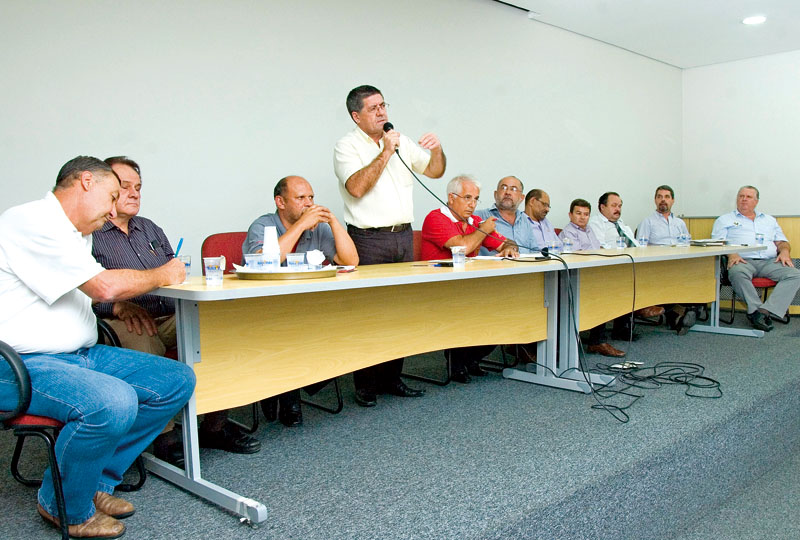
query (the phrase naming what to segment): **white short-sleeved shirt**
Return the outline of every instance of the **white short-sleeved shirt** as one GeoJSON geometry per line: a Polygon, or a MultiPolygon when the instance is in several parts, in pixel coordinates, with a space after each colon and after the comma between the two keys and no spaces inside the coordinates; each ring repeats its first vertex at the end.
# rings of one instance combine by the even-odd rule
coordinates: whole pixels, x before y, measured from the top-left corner
{"type": "Polygon", "coordinates": [[[93,346],[97,341],[96,320],[91,308],[91,299],[76,287],[105,270],[91,255],[92,235],[83,236],[69,220],[57,198],[50,192],[42,199],[11,208],[0,216],[0,325],[0,340],[5,341],[20,353],[54,353],[71,352],[83,347],[93,346]]]}
{"type": "MultiPolygon", "coordinates": [[[[587,227],[590,228],[604,249],[615,248],[617,239],[620,236],[617,230],[614,222],[610,222],[603,214],[598,213],[590,218],[587,227]]],[[[639,245],[635,238],[634,234],[630,227],[624,224],[621,218],[616,222],[636,247],[639,245]]]]}
{"type": "MultiPolygon", "coordinates": [[[[337,141],[334,151],[334,169],[339,182],[339,189],[345,206],[345,220],[348,224],[361,228],[383,227],[413,222],[413,177],[396,155],[391,157],[374,187],[361,198],[355,198],[346,190],[345,183],[351,176],[371,163],[384,148],[383,140],[378,144],[357,127],[337,141]]],[[[430,160],[430,154],[408,137],[400,134],[399,153],[403,160],[417,173],[423,173],[427,167],[430,160]]]]}

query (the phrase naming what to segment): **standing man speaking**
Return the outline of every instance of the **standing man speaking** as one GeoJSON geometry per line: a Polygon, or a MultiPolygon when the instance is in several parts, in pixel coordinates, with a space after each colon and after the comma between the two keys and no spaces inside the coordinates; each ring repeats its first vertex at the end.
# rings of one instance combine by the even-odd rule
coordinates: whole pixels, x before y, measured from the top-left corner
{"type": "MultiPolygon", "coordinates": [[[[445,171],[446,159],[437,136],[431,133],[424,134],[417,143],[396,131],[388,124],[387,105],[379,89],[365,84],[351,90],[346,99],[347,110],[357,127],[337,141],[334,151],[334,166],[344,204],[348,232],[357,248],[360,264],[375,264],[412,261],[413,257],[413,177],[402,161],[416,172],[435,178],[441,178],[445,171]]],[[[409,388],[399,379],[404,360],[399,359],[357,371],[354,375],[357,404],[364,406],[375,406],[377,393],[388,393],[405,397],[418,397],[424,392],[409,388]]]]}

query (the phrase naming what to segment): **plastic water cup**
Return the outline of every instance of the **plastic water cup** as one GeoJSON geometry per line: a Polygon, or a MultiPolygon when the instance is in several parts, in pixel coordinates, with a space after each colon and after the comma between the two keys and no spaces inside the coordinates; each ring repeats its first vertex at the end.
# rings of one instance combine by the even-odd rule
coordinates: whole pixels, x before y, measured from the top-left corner
{"type": "Polygon", "coordinates": [[[561,244],[557,241],[555,240],[551,240],[548,244],[548,251],[553,254],[557,255],[561,253],[562,248],[561,244]]]}
{"type": "Polygon", "coordinates": [[[290,253],[286,256],[288,268],[292,271],[300,271],[305,269],[305,252],[301,253],[290,253]]]}
{"type": "Polygon", "coordinates": [[[259,253],[254,254],[245,254],[245,264],[246,268],[253,270],[261,270],[263,267],[263,255],[259,253]]]}
{"type": "Polygon", "coordinates": [[[563,239],[563,253],[569,253],[573,252],[573,246],[574,248],[573,240],[569,237],[565,236],[563,239]]]}
{"type": "Polygon", "coordinates": [[[626,247],[626,243],[624,238],[620,236],[621,237],[618,237],[616,241],[616,245],[617,249],[623,249],[626,247]]]}
{"type": "Polygon", "coordinates": [[[178,258],[184,264],[185,268],[185,277],[182,283],[183,285],[189,281],[191,270],[191,255],[179,255],[178,258]]]}
{"type": "Polygon", "coordinates": [[[647,237],[643,237],[641,238],[640,238],[636,241],[638,242],[640,247],[647,247],[648,245],[648,239],[647,237]]]}
{"type": "Polygon", "coordinates": [[[262,270],[266,272],[274,272],[278,270],[281,266],[280,255],[279,251],[275,252],[271,252],[265,251],[262,255],[262,270]]]}
{"type": "Polygon", "coordinates": [[[454,246],[449,249],[451,249],[453,265],[454,268],[465,268],[466,260],[466,250],[465,246],[454,246]]]}
{"type": "Polygon", "coordinates": [[[761,233],[756,233],[755,238],[757,246],[758,245],[764,245],[765,243],[765,235],[761,233]]]}
{"type": "Polygon", "coordinates": [[[223,285],[223,274],[225,266],[225,257],[220,256],[218,257],[205,257],[203,258],[205,270],[205,282],[207,287],[218,287],[223,285]]]}

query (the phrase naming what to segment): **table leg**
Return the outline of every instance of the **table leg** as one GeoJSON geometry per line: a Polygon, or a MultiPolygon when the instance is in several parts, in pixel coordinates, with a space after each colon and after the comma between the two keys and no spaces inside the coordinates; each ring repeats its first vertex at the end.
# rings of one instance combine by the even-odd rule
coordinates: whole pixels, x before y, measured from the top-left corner
{"type": "MultiPolygon", "coordinates": [[[[573,272],[571,277],[567,278],[567,272],[549,272],[545,275],[544,288],[545,305],[548,309],[547,324],[547,340],[538,344],[537,355],[537,364],[529,364],[523,369],[509,368],[502,370],[505,378],[562,389],[590,394],[591,390],[577,361],[577,344],[574,339],[575,331],[570,331],[577,323],[577,296],[575,300],[575,319],[569,315],[568,285],[571,279],[577,282],[577,272],[573,272]]],[[[594,374],[586,374],[593,383],[609,384],[615,378],[594,374]]],[[[573,285],[573,290],[577,292],[577,287],[573,285]]]]}
{"type": "MultiPolygon", "coordinates": [[[[267,509],[262,503],[235,493],[202,478],[200,462],[196,403],[194,394],[183,409],[183,439],[186,470],[181,470],[149,454],[144,454],[146,467],[154,474],[198,496],[241,516],[251,523],[259,523],[267,519],[267,509]]],[[[179,359],[191,367],[201,361],[199,343],[198,306],[195,301],[177,300],[176,309],[179,359]]]]}
{"type": "Polygon", "coordinates": [[[720,258],[718,255],[715,259],[715,269],[716,291],[715,299],[711,305],[708,324],[704,325],[695,324],[689,331],[749,337],[755,337],[760,338],[764,336],[764,331],[755,329],[736,328],[720,326],[719,312],[720,300],[720,258]]]}

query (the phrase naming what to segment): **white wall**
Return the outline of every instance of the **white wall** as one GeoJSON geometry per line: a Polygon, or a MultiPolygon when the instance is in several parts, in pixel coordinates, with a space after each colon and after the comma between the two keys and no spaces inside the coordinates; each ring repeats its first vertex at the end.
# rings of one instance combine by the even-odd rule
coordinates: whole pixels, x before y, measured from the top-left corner
{"type": "MultiPolygon", "coordinates": [[[[511,173],[522,178],[527,188],[540,187],[551,193],[553,224],[563,226],[570,200],[580,196],[594,202],[606,189],[620,191],[626,203],[623,217],[634,225],[651,210],[655,185],[681,182],[681,70],[528,19],[524,12],[488,0],[318,1],[228,1],[48,2],[37,1],[0,3],[0,63],[4,70],[0,94],[0,210],[39,197],[51,187],[60,166],[75,155],[129,155],[143,166],[143,214],[161,224],[174,243],[185,236],[184,252],[198,256],[202,239],[215,231],[244,230],[255,217],[274,208],[270,194],[276,180],[290,173],[305,175],[314,185],[318,201],[343,216],[332,167],[332,146],[352,125],[343,102],[349,89],[367,82],[383,89],[395,127],[414,138],[430,130],[439,134],[449,161],[445,179],[466,171],[484,182],[487,206],[497,179],[511,173]]],[[[415,196],[417,227],[435,202],[419,188],[415,196]]],[[[445,181],[431,181],[441,195],[445,181]]]]}
{"type": "Polygon", "coordinates": [[[753,184],[761,191],[760,210],[777,215],[800,215],[800,79],[800,50],[734,62],[685,70],[683,76],[683,136],[684,190],[689,196],[680,209],[687,214],[715,216],[735,209],[735,193],[741,185],[753,184]]]}

